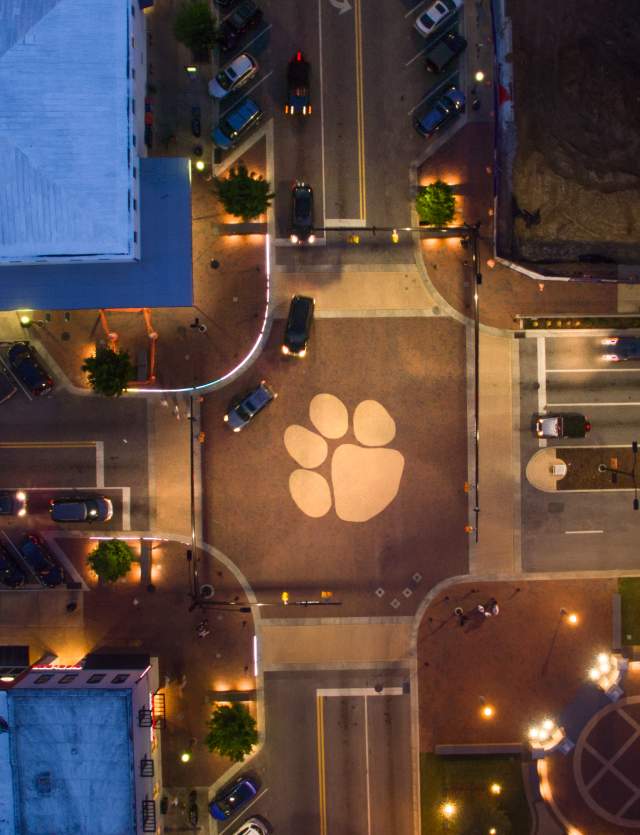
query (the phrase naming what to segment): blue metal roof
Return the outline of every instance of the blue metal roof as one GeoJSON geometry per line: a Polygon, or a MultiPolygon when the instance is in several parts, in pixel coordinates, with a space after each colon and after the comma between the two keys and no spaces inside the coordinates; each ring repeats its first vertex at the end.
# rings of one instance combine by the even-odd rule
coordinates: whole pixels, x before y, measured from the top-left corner
{"type": "Polygon", "coordinates": [[[139,162],[141,259],[135,262],[69,263],[62,265],[32,265],[0,266],[0,310],[30,309],[39,310],[145,307],[170,307],[191,306],[192,300],[191,191],[188,159],[178,158],[141,158],[139,162]]]}

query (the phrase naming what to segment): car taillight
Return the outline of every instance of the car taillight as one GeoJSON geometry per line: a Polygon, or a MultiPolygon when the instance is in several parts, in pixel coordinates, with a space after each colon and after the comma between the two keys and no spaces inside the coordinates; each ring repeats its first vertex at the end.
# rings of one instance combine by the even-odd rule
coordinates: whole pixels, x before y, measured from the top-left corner
{"type": "Polygon", "coordinates": [[[302,62],[302,55],[301,51],[298,51],[296,55],[296,61],[298,62],[302,62]]]}
{"type": "Polygon", "coordinates": [[[604,354],[602,358],[606,361],[614,362],[618,362],[620,357],[616,354],[604,354]]]}
{"type": "Polygon", "coordinates": [[[591,430],[591,426],[590,422],[586,421],[585,422],[585,432],[589,432],[591,430]]]}
{"type": "Polygon", "coordinates": [[[618,337],[610,337],[602,340],[601,344],[604,345],[614,345],[618,343],[618,337]]]}

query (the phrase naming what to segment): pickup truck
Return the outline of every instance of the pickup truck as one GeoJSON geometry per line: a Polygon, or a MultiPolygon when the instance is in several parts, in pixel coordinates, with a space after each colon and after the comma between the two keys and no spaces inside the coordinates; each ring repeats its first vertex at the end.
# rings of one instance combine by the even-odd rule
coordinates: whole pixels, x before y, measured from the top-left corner
{"type": "Polygon", "coordinates": [[[454,30],[448,32],[433,46],[426,52],[426,67],[428,71],[436,74],[441,72],[458,56],[466,49],[467,45],[466,39],[454,30]]]}

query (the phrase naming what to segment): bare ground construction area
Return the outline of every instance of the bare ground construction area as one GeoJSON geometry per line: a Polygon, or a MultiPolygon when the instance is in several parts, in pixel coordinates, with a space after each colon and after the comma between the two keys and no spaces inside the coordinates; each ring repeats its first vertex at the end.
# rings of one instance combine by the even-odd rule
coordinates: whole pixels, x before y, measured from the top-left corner
{"type": "Polygon", "coordinates": [[[615,265],[640,265],[640,40],[640,3],[627,0],[564,0],[560,1],[507,0],[506,10],[512,22],[515,121],[517,133],[517,148],[512,175],[512,202],[501,211],[512,215],[511,256],[516,260],[563,266],[562,273],[615,271],[615,265]]]}

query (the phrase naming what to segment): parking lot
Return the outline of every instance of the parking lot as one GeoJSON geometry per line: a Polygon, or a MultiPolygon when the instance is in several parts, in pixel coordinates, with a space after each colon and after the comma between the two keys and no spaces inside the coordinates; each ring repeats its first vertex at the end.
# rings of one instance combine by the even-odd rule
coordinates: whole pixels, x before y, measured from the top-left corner
{"type": "Polygon", "coordinates": [[[553,493],[542,492],[531,485],[525,475],[526,466],[532,455],[542,446],[630,446],[633,440],[639,440],[640,398],[637,385],[640,362],[609,363],[602,358],[609,349],[602,344],[605,332],[591,336],[540,336],[520,341],[520,446],[522,479],[523,569],[531,571],[609,569],[636,568],[635,548],[640,522],[639,514],[632,510],[632,491],[571,492],[564,490],[553,493]],[[532,415],[544,412],[578,412],[587,416],[593,428],[584,439],[537,440],[532,431],[532,415]]]}
{"type": "MultiPolygon", "coordinates": [[[[412,117],[434,91],[447,88],[457,77],[465,90],[466,56],[456,60],[440,75],[435,76],[425,70],[424,54],[430,43],[444,33],[455,21],[426,41],[413,27],[414,19],[427,5],[395,2],[365,6],[358,0],[343,14],[337,4],[325,3],[309,6],[289,0],[280,3],[264,0],[258,4],[265,11],[262,23],[245,34],[234,50],[220,57],[224,64],[245,49],[258,60],[261,72],[244,87],[220,102],[219,113],[223,115],[247,94],[257,101],[267,118],[274,117],[277,238],[288,237],[291,183],[303,179],[315,188],[315,225],[408,225],[410,204],[409,163],[424,153],[427,140],[436,148],[442,137],[425,140],[412,127],[412,117]],[[311,117],[285,117],[287,63],[299,49],[311,65],[311,117]]],[[[277,256],[286,264],[292,257],[286,250],[277,256]]],[[[456,25],[464,33],[465,26],[462,16],[456,25]]]]}

